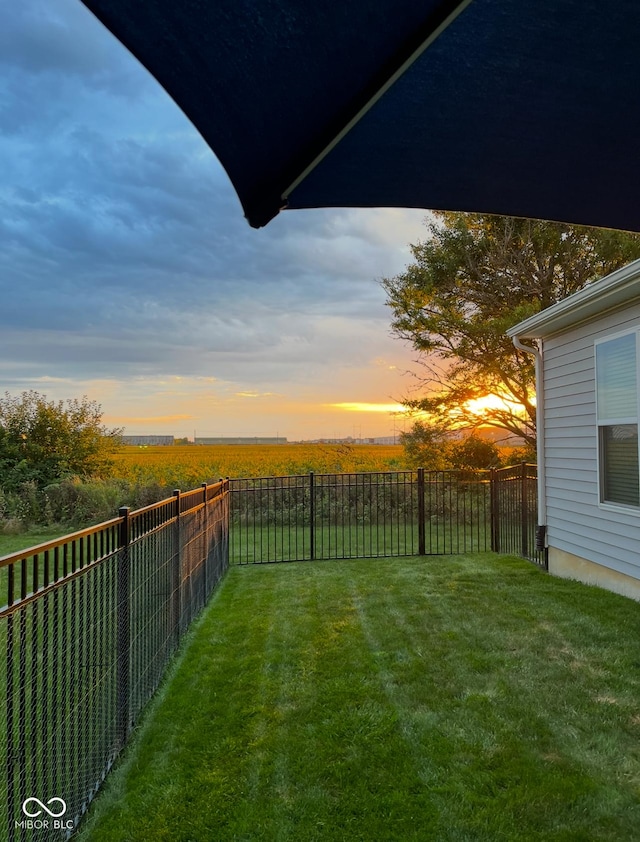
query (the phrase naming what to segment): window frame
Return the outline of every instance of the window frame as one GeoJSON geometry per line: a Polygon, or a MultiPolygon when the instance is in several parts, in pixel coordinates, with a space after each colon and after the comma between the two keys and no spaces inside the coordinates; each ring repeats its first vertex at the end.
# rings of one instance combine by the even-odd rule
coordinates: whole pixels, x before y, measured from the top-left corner
{"type": "Polygon", "coordinates": [[[639,486],[640,486],[640,330],[636,327],[604,336],[594,341],[594,374],[596,441],[596,456],[598,499],[598,504],[602,509],[619,511],[640,517],[640,489],[638,504],[630,504],[606,500],[604,496],[604,479],[603,470],[604,456],[602,438],[604,429],[616,426],[635,425],[636,429],[638,442],[639,486]],[[597,347],[630,335],[635,337],[636,393],[635,416],[600,418],[598,403],[598,374],[597,347]]]}

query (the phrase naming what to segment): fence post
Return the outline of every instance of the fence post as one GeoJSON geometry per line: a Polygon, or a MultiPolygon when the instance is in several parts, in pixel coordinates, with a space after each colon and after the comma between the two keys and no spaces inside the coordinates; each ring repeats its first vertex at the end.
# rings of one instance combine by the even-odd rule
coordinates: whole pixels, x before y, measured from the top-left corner
{"type": "Polygon", "coordinates": [[[500,552],[499,504],[498,473],[496,469],[492,468],[490,470],[490,519],[491,541],[491,550],[494,552],[500,552]]]}
{"type": "Polygon", "coordinates": [[[203,501],[204,505],[203,514],[203,527],[204,539],[203,543],[204,547],[204,555],[203,559],[204,569],[204,602],[206,603],[209,593],[208,585],[209,579],[208,573],[209,561],[209,546],[208,523],[208,518],[207,483],[203,482],[201,485],[203,493],[203,501]]]}
{"type": "Polygon", "coordinates": [[[130,588],[129,584],[130,572],[130,530],[129,507],[120,507],[118,514],[121,519],[119,527],[119,553],[117,566],[116,645],[116,665],[117,746],[120,750],[126,743],[129,731],[129,709],[130,635],[130,588]]]}
{"type": "Polygon", "coordinates": [[[525,462],[521,462],[521,550],[523,558],[528,558],[529,554],[528,545],[528,500],[527,477],[527,466],[525,462]]]}
{"type": "Polygon", "coordinates": [[[310,559],[315,560],[315,476],[313,470],[309,474],[310,502],[310,559]]]}
{"type": "MultiPolygon", "coordinates": [[[[232,502],[230,479],[228,475],[224,481],[224,485],[222,491],[225,501],[223,511],[224,512],[223,527],[225,531],[225,537],[223,555],[224,569],[226,570],[230,563],[231,526],[232,512],[231,508],[232,502]]],[[[222,477],[219,482],[223,482],[222,477]]]]}
{"type": "Polygon", "coordinates": [[[419,547],[418,549],[419,555],[426,555],[425,526],[425,489],[424,468],[418,468],[417,472],[418,488],[418,541],[419,547]]]}
{"type": "MultiPolygon", "coordinates": [[[[15,748],[14,719],[14,615],[10,613],[7,617],[6,646],[6,721],[5,725],[7,737],[6,758],[7,792],[7,803],[9,820],[9,842],[13,842],[15,838],[15,826],[12,820],[15,813],[15,801],[18,794],[15,785],[15,778],[21,775],[20,767],[24,762],[24,757],[18,755],[15,748]]],[[[7,569],[7,605],[12,605],[14,598],[14,566],[12,562],[7,569]]]]}
{"type": "Polygon", "coordinates": [[[173,578],[172,609],[174,625],[174,634],[176,646],[180,638],[180,633],[182,614],[182,554],[180,528],[180,490],[177,489],[173,491],[175,519],[174,526],[174,541],[173,578]]]}

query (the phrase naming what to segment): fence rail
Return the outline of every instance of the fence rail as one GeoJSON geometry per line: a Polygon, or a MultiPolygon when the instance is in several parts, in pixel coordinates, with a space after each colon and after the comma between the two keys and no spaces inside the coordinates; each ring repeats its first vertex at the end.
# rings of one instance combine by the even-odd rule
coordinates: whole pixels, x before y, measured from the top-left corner
{"type": "Polygon", "coordinates": [[[0,774],[0,839],[67,839],[89,805],[158,684],[181,637],[204,604],[228,565],[228,483],[224,481],[173,497],[133,512],[122,508],[117,519],[0,559],[0,642],[4,655],[0,668],[0,696],[5,703],[0,719],[0,754],[4,761],[0,774]]]}

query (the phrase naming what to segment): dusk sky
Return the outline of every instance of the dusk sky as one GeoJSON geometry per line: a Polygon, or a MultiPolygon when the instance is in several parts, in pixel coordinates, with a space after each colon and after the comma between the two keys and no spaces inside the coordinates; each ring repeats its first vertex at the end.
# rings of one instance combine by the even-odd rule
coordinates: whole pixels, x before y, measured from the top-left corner
{"type": "Polygon", "coordinates": [[[390,316],[379,279],[400,272],[411,259],[408,244],[423,238],[425,211],[391,209],[294,211],[283,213],[264,230],[250,229],[229,180],[211,151],[168,95],[78,0],[25,0],[0,5],[0,392],[34,389],[53,399],[87,396],[102,404],[105,424],[136,433],[212,436],[287,436],[290,440],[342,436],[385,436],[402,427],[393,405],[416,386],[406,370],[415,370],[413,350],[390,334],[390,316]]]}

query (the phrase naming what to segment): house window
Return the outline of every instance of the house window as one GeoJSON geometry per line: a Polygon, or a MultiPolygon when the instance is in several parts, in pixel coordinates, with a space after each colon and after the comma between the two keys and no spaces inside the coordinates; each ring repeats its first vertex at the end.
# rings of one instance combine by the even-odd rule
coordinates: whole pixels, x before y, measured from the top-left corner
{"type": "Polygon", "coordinates": [[[596,387],[600,488],[601,502],[640,507],[640,478],[638,452],[638,384],[637,333],[630,333],[596,344],[596,387]]]}

